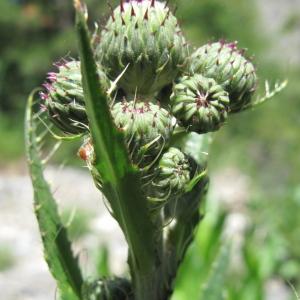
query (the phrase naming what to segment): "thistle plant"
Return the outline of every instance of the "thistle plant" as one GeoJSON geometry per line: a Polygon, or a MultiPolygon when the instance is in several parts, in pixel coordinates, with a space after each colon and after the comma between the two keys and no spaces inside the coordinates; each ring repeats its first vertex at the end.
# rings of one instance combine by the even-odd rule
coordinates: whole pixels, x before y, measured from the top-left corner
{"type": "Polygon", "coordinates": [[[114,9],[102,31],[91,35],[87,27],[87,9],[81,1],[75,0],[76,26],[79,49],[79,59],[61,60],[57,65],[59,71],[49,73],[38,101],[41,109],[36,112],[33,103],[34,94],[30,96],[26,116],[26,140],[28,160],[34,191],[35,210],[39,224],[47,262],[56,281],[61,299],[102,300],[106,299],[165,300],[171,297],[177,272],[193,239],[195,231],[201,219],[200,206],[204,201],[208,188],[207,159],[213,132],[218,130],[228,122],[232,113],[237,113],[261,104],[284,88],[286,83],[277,84],[272,92],[268,87],[264,97],[253,98],[257,85],[257,77],[254,65],[237,46],[237,42],[231,43],[221,41],[203,46],[195,50],[186,41],[174,14],[166,3],[155,0],[139,0],[123,1],[114,9]],[[128,244],[128,261],[130,276],[122,278],[117,277],[88,279],[84,278],[68,237],[67,229],[63,225],[50,189],[43,175],[43,161],[39,156],[40,145],[45,134],[40,132],[40,126],[46,126],[46,131],[59,141],[81,140],[82,145],[77,152],[88,168],[97,188],[106,198],[111,214],[118,223],[128,244]]]}

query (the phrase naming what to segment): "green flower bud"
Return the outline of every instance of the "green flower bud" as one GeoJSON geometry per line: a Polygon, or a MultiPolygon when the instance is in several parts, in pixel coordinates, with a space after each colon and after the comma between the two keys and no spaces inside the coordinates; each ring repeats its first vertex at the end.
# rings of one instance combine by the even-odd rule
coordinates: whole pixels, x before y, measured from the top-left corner
{"type": "Polygon", "coordinates": [[[191,178],[191,167],[187,156],[178,149],[171,146],[163,155],[159,162],[158,171],[158,175],[154,182],[155,187],[159,190],[160,196],[170,195],[175,196],[184,193],[186,187],[191,178]]]}
{"type": "Polygon", "coordinates": [[[153,161],[153,157],[158,155],[168,141],[174,129],[174,122],[175,120],[166,110],[155,104],[147,102],[123,101],[115,104],[112,109],[112,113],[116,126],[123,131],[134,163],[138,164],[141,157],[144,163],[153,161]]]}
{"type": "Polygon", "coordinates": [[[190,71],[193,73],[199,73],[207,77],[215,79],[217,83],[222,85],[229,94],[230,100],[230,111],[235,112],[239,111],[251,101],[251,97],[256,90],[257,82],[257,78],[255,68],[252,63],[243,56],[243,51],[238,50],[237,43],[225,43],[224,41],[206,45],[200,48],[192,55],[190,63],[190,71]]]}
{"type": "Polygon", "coordinates": [[[183,66],[188,53],[188,47],[178,25],[177,20],[165,3],[160,2],[153,0],[143,0],[141,1],[133,0],[127,3],[122,3],[112,13],[101,35],[101,41],[97,49],[98,55],[102,65],[104,66],[109,77],[114,80],[128,67],[118,83],[120,88],[124,89],[125,93],[130,96],[136,93],[142,96],[151,97],[164,86],[172,82],[178,74],[183,66]]]}
{"type": "MultiPolygon", "coordinates": [[[[88,129],[88,122],[85,110],[85,105],[81,77],[80,62],[76,61],[68,61],[63,60],[57,64],[58,69],[58,73],[50,72],[47,77],[48,81],[44,85],[48,93],[41,92],[40,97],[45,101],[44,105],[50,117],[50,120],[60,129],[66,133],[71,134],[78,134],[86,132],[88,129]]],[[[98,67],[98,72],[102,88],[107,90],[110,84],[105,74],[98,67]]]]}
{"type": "Polygon", "coordinates": [[[204,133],[218,130],[227,118],[227,108],[229,104],[229,100],[228,93],[219,85],[218,85],[214,79],[204,77],[198,74],[191,76],[186,76],[180,79],[179,83],[175,84],[173,88],[173,93],[171,96],[171,107],[173,115],[186,127],[193,131],[200,133],[204,133]]]}

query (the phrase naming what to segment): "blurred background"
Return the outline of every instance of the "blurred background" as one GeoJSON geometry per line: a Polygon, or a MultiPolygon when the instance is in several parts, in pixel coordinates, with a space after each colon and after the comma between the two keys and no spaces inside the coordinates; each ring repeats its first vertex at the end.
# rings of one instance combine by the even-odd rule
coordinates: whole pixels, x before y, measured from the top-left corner
{"type": "MultiPolygon", "coordinates": [[[[173,300],[198,299],[204,283],[209,276],[211,266],[218,257],[224,239],[230,237],[233,243],[226,276],[222,277],[226,299],[233,300],[286,300],[297,299],[297,290],[300,294],[300,107],[300,0],[178,0],[170,2],[173,7],[178,6],[177,15],[190,42],[197,46],[223,38],[230,41],[238,40],[241,48],[247,48],[249,57],[253,56],[259,75],[262,94],[265,78],[274,83],[278,80],[289,79],[288,87],[278,96],[255,111],[250,111],[232,117],[226,126],[216,134],[210,157],[211,188],[206,206],[206,216],[179,274],[173,300]]],[[[0,224],[0,278],[1,300],[49,300],[55,298],[55,286],[43,261],[41,246],[32,208],[32,192],[25,165],[23,134],[23,118],[27,95],[34,88],[41,85],[47,72],[55,67],[51,64],[64,56],[76,56],[76,40],[74,35],[72,1],[54,0],[0,0],[0,224]]],[[[53,164],[47,171],[47,175],[60,202],[61,212],[75,242],[82,266],[87,274],[121,274],[125,272],[126,246],[115,222],[105,213],[105,209],[86,171],[76,157],[77,145],[65,145],[55,159],[53,164]]],[[[104,23],[109,10],[105,0],[87,0],[90,13],[91,29],[94,21],[104,23]]]]}

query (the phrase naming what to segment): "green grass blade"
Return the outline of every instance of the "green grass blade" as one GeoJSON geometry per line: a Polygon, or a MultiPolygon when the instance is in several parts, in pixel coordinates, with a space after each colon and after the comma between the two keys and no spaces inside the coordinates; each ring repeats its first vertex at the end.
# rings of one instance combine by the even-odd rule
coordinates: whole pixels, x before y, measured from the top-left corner
{"type": "Polygon", "coordinates": [[[41,234],[44,247],[45,258],[52,274],[56,280],[62,300],[74,300],[81,299],[81,289],[83,281],[77,260],[72,253],[71,245],[68,239],[66,230],[62,224],[58,211],[55,200],[52,195],[50,188],[44,177],[42,164],[39,156],[36,138],[36,124],[34,123],[32,110],[33,94],[29,98],[26,112],[25,125],[25,133],[27,157],[30,172],[34,191],[34,207],[41,234]]]}
{"type": "Polygon", "coordinates": [[[137,268],[146,272],[153,267],[155,253],[154,248],[154,229],[151,223],[148,215],[146,199],[141,191],[139,173],[133,167],[130,162],[122,134],[115,127],[107,102],[106,95],[101,89],[97,72],[89,34],[86,23],[86,10],[84,5],[79,0],[74,1],[76,12],[76,21],[82,74],[86,108],[87,113],[96,156],[95,167],[100,174],[103,182],[103,191],[111,206],[115,217],[118,221],[126,237],[129,247],[131,257],[131,261],[137,268]]]}
{"type": "Polygon", "coordinates": [[[221,300],[225,299],[224,292],[224,286],[230,258],[230,246],[228,242],[220,249],[220,252],[215,261],[208,279],[204,287],[200,300],[221,300]]]}

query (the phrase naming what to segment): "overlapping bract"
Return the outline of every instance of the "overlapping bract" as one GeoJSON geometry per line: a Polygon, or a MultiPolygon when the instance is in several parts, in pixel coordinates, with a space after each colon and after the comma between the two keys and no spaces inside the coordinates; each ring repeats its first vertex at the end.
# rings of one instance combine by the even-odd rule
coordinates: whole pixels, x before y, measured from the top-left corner
{"type": "Polygon", "coordinates": [[[171,96],[171,108],[174,115],[183,125],[193,131],[200,133],[206,133],[206,132],[218,130],[225,121],[227,117],[227,113],[229,102],[228,93],[213,79],[204,77],[199,74],[194,74],[196,75],[183,77],[178,83],[174,85],[173,92],[171,96]]]}
{"type": "Polygon", "coordinates": [[[243,51],[239,50],[236,42],[228,43],[223,41],[215,43],[209,44],[202,46],[192,54],[190,62],[190,72],[192,73],[201,74],[209,78],[213,78],[229,93],[230,99],[230,106],[229,104],[230,111],[235,112],[240,110],[251,101],[251,98],[256,89],[257,79],[255,68],[252,63],[243,56],[243,51]]]}
{"type": "Polygon", "coordinates": [[[150,163],[163,149],[168,142],[172,134],[175,125],[174,120],[170,113],[156,104],[149,102],[124,101],[115,104],[112,108],[112,115],[116,125],[120,130],[124,132],[125,139],[128,145],[129,151],[134,162],[140,166],[144,166],[146,162],[150,163]]]}
{"type": "Polygon", "coordinates": [[[180,195],[184,193],[186,186],[191,179],[191,172],[192,172],[188,157],[182,152],[178,149],[174,147],[170,147],[163,155],[158,165],[158,175],[155,180],[155,184],[162,195],[172,196],[176,195],[180,195]]]}
{"type": "MultiPolygon", "coordinates": [[[[69,61],[63,60],[56,64],[58,71],[57,73],[53,72],[48,73],[47,82],[43,84],[47,92],[41,92],[41,97],[44,101],[43,106],[47,110],[52,122],[60,129],[64,132],[70,134],[80,134],[88,131],[88,122],[85,107],[80,66],[80,62],[73,60],[69,61]]],[[[101,85],[105,90],[109,88],[110,83],[106,76],[99,67],[98,72],[101,84],[101,85]]]]}
{"type": "Polygon", "coordinates": [[[120,80],[119,85],[127,95],[132,95],[136,92],[140,95],[148,95],[152,96],[167,84],[171,83],[183,68],[188,52],[188,47],[175,17],[169,8],[164,3],[156,1],[145,0],[143,1],[131,1],[122,4],[113,11],[101,35],[101,41],[97,49],[97,53],[104,68],[111,79],[115,80],[128,65],[128,68],[120,80]]]}

